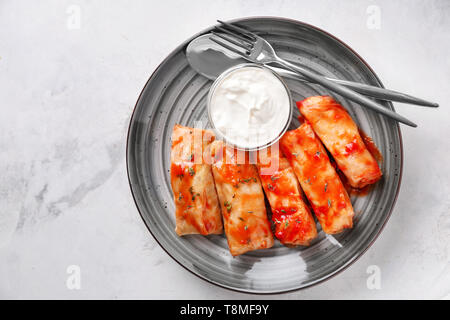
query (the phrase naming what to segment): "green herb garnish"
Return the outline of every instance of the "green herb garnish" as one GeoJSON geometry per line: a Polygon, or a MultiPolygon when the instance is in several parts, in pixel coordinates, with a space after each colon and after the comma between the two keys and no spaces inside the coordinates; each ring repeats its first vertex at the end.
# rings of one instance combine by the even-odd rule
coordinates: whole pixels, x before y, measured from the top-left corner
{"type": "Polygon", "coordinates": [[[225,200],[224,205],[226,208],[228,212],[230,212],[232,208],[231,202],[230,204],[227,200],[226,202],[225,200]]]}

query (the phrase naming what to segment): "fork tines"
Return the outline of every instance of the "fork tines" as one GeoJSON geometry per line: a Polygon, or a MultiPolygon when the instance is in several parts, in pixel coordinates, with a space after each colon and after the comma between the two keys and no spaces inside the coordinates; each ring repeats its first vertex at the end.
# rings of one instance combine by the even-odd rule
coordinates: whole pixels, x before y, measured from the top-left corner
{"type": "Polygon", "coordinates": [[[244,53],[237,48],[241,48],[244,49],[246,55],[250,55],[250,50],[254,48],[254,43],[257,38],[253,33],[249,31],[239,27],[219,20],[217,20],[221,25],[215,27],[214,31],[211,32],[214,36],[225,40],[225,42],[220,40],[213,37],[210,38],[211,40],[228,49],[229,50],[241,55],[244,53]]]}
{"type": "MultiPolygon", "coordinates": [[[[243,51],[236,48],[236,46],[232,46],[223,41],[220,40],[213,37],[210,37],[209,39],[214,42],[227,49],[241,56],[250,55],[250,51],[248,50],[247,49],[244,53],[243,51]]],[[[223,37],[219,36],[219,34],[212,32],[215,36],[226,39],[223,37]]],[[[229,41],[228,39],[225,40],[229,41]]]]}
{"type": "Polygon", "coordinates": [[[240,34],[238,34],[225,28],[220,26],[216,26],[215,29],[215,30],[220,31],[230,36],[231,39],[236,38],[240,40],[246,45],[251,47],[253,46],[253,42],[246,37],[240,34]]]}
{"type": "Polygon", "coordinates": [[[236,33],[244,36],[248,38],[253,42],[257,40],[257,38],[255,34],[247,30],[232,24],[226,22],[220,21],[222,20],[217,20],[217,22],[218,22],[224,26],[224,27],[234,31],[236,33]]]}

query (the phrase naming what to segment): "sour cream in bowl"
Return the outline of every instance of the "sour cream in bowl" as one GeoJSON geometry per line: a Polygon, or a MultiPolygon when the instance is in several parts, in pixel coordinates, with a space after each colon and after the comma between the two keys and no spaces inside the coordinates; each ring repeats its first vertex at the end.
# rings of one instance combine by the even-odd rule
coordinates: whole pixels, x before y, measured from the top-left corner
{"type": "Polygon", "coordinates": [[[249,150],[258,150],[269,146],[277,141],[287,129],[291,120],[293,105],[290,92],[283,80],[274,72],[268,68],[255,64],[242,64],[224,71],[215,81],[211,87],[208,97],[208,111],[209,119],[217,135],[222,139],[240,149],[249,150]]]}

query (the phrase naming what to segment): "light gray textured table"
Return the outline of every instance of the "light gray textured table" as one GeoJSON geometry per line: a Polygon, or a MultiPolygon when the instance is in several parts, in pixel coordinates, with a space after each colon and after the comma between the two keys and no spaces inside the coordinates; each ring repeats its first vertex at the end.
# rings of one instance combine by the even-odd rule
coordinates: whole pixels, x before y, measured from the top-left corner
{"type": "Polygon", "coordinates": [[[213,1],[12,1],[2,0],[0,7],[0,298],[62,298],[66,299],[99,298],[174,298],[271,298],[294,299],[330,298],[450,298],[450,18],[450,1],[213,1]],[[378,240],[354,265],[329,281],[312,288],[287,294],[263,297],[237,293],[216,287],[196,277],[177,264],[159,247],[142,222],[131,196],[126,173],[125,148],[128,123],[138,95],[153,70],[182,40],[215,23],[216,18],[225,19],[258,15],[289,17],[312,24],[332,33],[356,50],[372,67],[387,87],[439,102],[441,107],[435,110],[413,106],[395,104],[397,111],[419,124],[417,129],[402,126],[405,162],[401,192],[391,218],[378,240]]]}

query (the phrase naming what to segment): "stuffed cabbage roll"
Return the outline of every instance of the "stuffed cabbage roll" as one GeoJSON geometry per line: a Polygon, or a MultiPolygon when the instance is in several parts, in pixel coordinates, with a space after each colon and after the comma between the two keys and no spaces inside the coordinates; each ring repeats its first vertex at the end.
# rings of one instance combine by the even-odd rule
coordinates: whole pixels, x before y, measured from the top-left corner
{"type": "Polygon", "coordinates": [[[249,156],[247,152],[237,150],[221,141],[216,141],[211,144],[212,167],[215,183],[222,211],[225,231],[227,238],[230,251],[233,256],[239,255],[252,250],[270,248],[274,243],[270,223],[267,217],[263,192],[255,165],[249,163],[249,156]]]}
{"type": "Polygon", "coordinates": [[[316,225],[313,216],[303,200],[300,187],[296,176],[289,162],[279,150],[279,145],[275,144],[268,148],[258,152],[258,160],[257,165],[261,181],[267,198],[270,204],[272,212],[272,221],[275,227],[275,235],[282,244],[289,245],[308,245],[317,235],[316,225]]]}
{"type": "Polygon", "coordinates": [[[195,234],[200,234],[205,235],[222,233],[223,227],[221,214],[211,169],[211,164],[205,161],[204,155],[209,157],[210,145],[214,139],[214,135],[209,131],[175,125],[172,135],[171,164],[171,182],[176,210],[176,232],[178,235],[195,234]]]}
{"type": "Polygon", "coordinates": [[[343,229],[352,227],[352,221],[354,213],[349,197],[338,175],[333,167],[323,146],[308,123],[304,122],[299,128],[286,132],[280,142],[282,152],[288,159],[293,168],[303,190],[310,203],[315,214],[324,231],[329,234],[334,234],[343,231],[343,229]]]}
{"type": "Polygon", "coordinates": [[[357,126],[348,113],[342,106],[331,97],[327,96],[315,96],[296,103],[302,115],[308,120],[316,134],[323,143],[335,160],[337,165],[347,178],[350,185],[355,188],[362,188],[377,181],[381,178],[382,174],[377,162],[364,143],[361,137],[357,126]]]}

